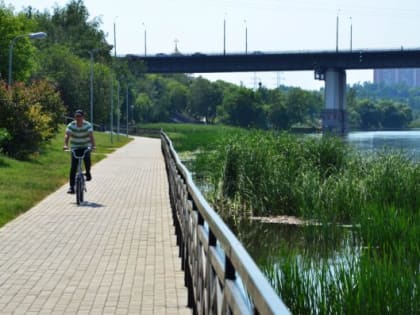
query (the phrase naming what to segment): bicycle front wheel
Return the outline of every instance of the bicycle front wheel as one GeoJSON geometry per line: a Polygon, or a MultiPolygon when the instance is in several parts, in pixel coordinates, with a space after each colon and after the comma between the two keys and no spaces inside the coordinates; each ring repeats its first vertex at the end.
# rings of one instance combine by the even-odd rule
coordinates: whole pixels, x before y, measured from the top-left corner
{"type": "Polygon", "coordinates": [[[83,201],[83,193],[84,195],[83,186],[83,179],[79,178],[81,177],[79,175],[76,179],[76,201],[79,206],[83,201]]]}

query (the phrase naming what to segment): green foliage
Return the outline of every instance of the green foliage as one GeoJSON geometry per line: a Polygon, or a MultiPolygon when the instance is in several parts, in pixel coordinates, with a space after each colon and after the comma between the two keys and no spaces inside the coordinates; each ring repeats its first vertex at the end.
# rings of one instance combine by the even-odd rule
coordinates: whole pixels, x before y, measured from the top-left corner
{"type": "Polygon", "coordinates": [[[9,54],[11,46],[13,42],[12,57],[12,77],[13,81],[25,80],[28,79],[31,73],[36,68],[37,64],[34,43],[35,45],[36,40],[30,40],[25,34],[36,31],[34,23],[22,14],[14,15],[12,7],[7,7],[2,3],[0,1],[0,31],[2,35],[0,38],[0,59],[4,61],[0,65],[0,71],[3,75],[3,79],[8,79],[9,54]]]}
{"type": "Polygon", "coordinates": [[[363,86],[359,85],[355,85],[347,92],[347,99],[349,123],[352,128],[366,130],[391,129],[396,129],[407,128],[413,117],[413,111],[419,112],[420,107],[420,103],[417,104],[416,98],[420,93],[420,89],[410,89],[404,85],[392,86],[372,84],[365,83],[363,86]]]}
{"type": "MultiPolygon", "coordinates": [[[[211,156],[213,171],[211,182],[215,183],[215,196],[222,195],[226,206],[236,204],[246,212],[250,210],[254,215],[281,214],[303,215],[308,207],[317,206],[316,210],[323,206],[315,192],[314,186],[327,185],[327,181],[335,182],[342,170],[347,164],[347,154],[349,150],[339,139],[328,137],[318,139],[310,138],[302,138],[285,134],[278,135],[255,131],[239,133],[225,137],[214,148],[211,152],[201,153],[211,156]]],[[[329,192],[327,186],[324,191],[329,192]]],[[[313,216],[313,212],[307,214],[313,216]]]]}
{"type": "Polygon", "coordinates": [[[292,251],[279,252],[279,265],[264,265],[264,270],[285,303],[294,314],[416,314],[418,309],[418,291],[419,279],[416,275],[416,270],[409,265],[404,263],[404,255],[397,259],[389,254],[377,254],[373,248],[368,248],[361,251],[352,251],[344,253],[345,257],[327,257],[323,260],[317,261],[309,256],[300,254],[292,251]]]}
{"type": "Polygon", "coordinates": [[[27,16],[36,21],[39,27],[49,34],[44,47],[58,45],[69,50],[74,54],[82,58],[89,58],[88,52],[93,49],[97,49],[95,56],[104,61],[110,62],[110,57],[109,52],[112,47],[106,43],[104,32],[100,28],[102,22],[98,17],[89,21],[89,14],[87,9],[82,0],[71,0],[62,8],[56,6],[51,14],[49,11],[40,12],[29,9],[27,11],[27,16]]]}
{"type": "Polygon", "coordinates": [[[206,121],[211,122],[215,119],[217,106],[221,104],[223,96],[222,92],[217,84],[213,84],[206,79],[200,77],[194,80],[193,80],[189,88],[190,90],[190,99],[188,107],[189,112],[198,118],[200,117],[204,117],[206,121]]]}
{"type": "Polygon", "coordinates": [[[246,127],[264,127],[264,118],[261,103],[257,96],[253,91],[243,87],[236,88],[233,88],[225,94],[222,105],[219,108],[219,116],[221,116],[221,122],[235,126],[246,127]]]}
{"type": "Polygon", "coordinates": [[[53,86],[44,81],[34,83],[30,86],[26,86],[21,83],[15,84],[12,90],[8,91],[4,83],[0,88],[0,126],[6,129],[9,136],[5,139],[3,139],[2,150],[9,155],[18,158],[26,158],[31,154],[38,151],[43,144],[54,136],[58,129],[58,125],[64,112],[64,108],[58,93],[54,90],[53,86]]]}
{"type": "Polygon", "coordinates": [[[7,142],[11,140],[11,137],[8,131],[4,128],[0,128],[0,154],[3,150],[3,147],[7,142]]]}

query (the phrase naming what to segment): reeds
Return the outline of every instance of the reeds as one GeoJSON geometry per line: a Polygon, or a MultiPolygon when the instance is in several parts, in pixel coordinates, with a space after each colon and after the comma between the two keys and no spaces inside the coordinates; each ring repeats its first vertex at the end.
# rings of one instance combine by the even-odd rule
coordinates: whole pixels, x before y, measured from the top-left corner
{"type": "Polygon", "coordinates": [[[302,250],[297,251],[289,247],[287,251],[281,251],[275,261],[260,260],[267,275],[293,313],[300,314],[418,314],[419,300],[420,214],[420,167],[401,152],[382,151],[370,156],[357,154],[340,139],[329,137],[316,138],[292,136],[288,134],[277,135],[254,131],[235,135],[213,149],[211,154],[206,154],[207,176],[213,189],[209,195],[216,208],[226,216],[252,215],[297,215],[319,224],[318,235],[312,245],[317,252],[323,252],[317,245],[331,245],[330,238],[337,226],[347,224],[353,227],[351,235],[353,242],[321,258],[302,250]]]}
{"type": "Polygon", "coordinates": [[[289,251],[285,253],[273,264],[266,265],[264,270],[276,290],[294,314],[418,314],[419,304],[419,278],[410,266],[385,254],[379,255],[372,247],[351,252],[342,252],[334,257],[326,257],[322,260],[316,260],[311,256],[307,256],[289,251]]]}
{"type": "Polygon", "coordinates": [[[263,132],[204,126],[177,126],[172,130],[165,129],[174,141],[177,150],[195,151],[196,158],[191,168],[195,176],[206,183],[206,196],[213,205],[230,223],[238,236],[264,271],[279,294],[294,314],[419,314],[420,262],[420,166],[401,152],[382,151],[371,155],[360,155],[339,138],[295,136],[286,133],[274,134],[263,132]],[[300,216],[310,223],[306,226],[277,230],[270,234],[267,226],[248,226],[248,220],[236,220],[251,215],[267,216],[280,214],[300,216]],[[341,228],[344,223],[351,228],[341,228]]]}

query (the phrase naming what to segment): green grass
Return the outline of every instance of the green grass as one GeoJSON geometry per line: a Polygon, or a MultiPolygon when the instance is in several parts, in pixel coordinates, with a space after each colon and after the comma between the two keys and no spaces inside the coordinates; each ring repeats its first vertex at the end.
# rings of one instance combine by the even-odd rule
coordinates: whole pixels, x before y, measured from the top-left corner
{"type": "Polygon", "coordinates": [[[158,124],[142,124],[140,128],[153,129],[162,129],[171,139],[177,152],[179,153],[187,151],[206,150],[212,150],[219,141],[227,136],[231,136],[244,133],[244,129],[234,127],[218,125],[218,126],[211,125],[189,124],[181,124],[162,123],[158,124]]]}
{"type": "MultiPolygon", "coordinates": [[[[25,161],[18,161],[0,154],[0,226],[2,226],[22,213],[29,209],[49,194],[67,182],[70,163],[69,153],[62,151],[64,135],[64,128],[51,142],[43,147],[38,154],[31,156],[29,160],[25,161]]],[[[97,148],[92,154],[92,164],[106,157],[107,154],[130,141],[130,139],[124,136],[120,136],[118,142],[115,137],[112,145],[110,142],[110,138],[109,134],[95,132],[95,137],[97,148]]]]}

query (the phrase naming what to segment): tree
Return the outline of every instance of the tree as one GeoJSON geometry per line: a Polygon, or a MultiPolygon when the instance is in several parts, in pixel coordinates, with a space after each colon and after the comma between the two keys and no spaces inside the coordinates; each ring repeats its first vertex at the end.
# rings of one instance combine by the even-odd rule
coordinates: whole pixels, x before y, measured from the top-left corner
{"type": "Polygon", "coordinates": [[[194,117],[199,118],[204,117],[206,121],[213,121],[216,114],[216,110],[217,106],[221,103],[222,98],[222,94],[218,88],[216,84],[212,84],[209,80],[200,77],[195,79],[190,86],[190,102],[188,106],[189,111],[194,117]]]}
{"type": "Polygon", "coordinates": [[[289,119],[291,123],[304,123],[309,116],[312,111],[311,109],[315,106],[311,97],[309,93],[299,88],[292,88],[286,95],[286,99],[285,103],[288,110],[289,119]]]}
{"type": "Polygon", "coordinates": [[[170,111],[171,115],[185,111],[187,107],[189,99],[189,92],[188,87],[175,80],[172,80],[168,82],[169,97],[170,105],[170,111]]]}
{"type": "Polygon", "coordinates": [[[28,16],[35,20],[39,27],[45,30],[49,34],[46,43],[48,46],[57,44],[64,46],[73,53],[82,58],[89,58],[89,50],[96,49],[95,58],[108,63],[112,62],[109,52],[112,47],[106,41],[105,33],[99,28],[102,23],[101,18],[95,18],[89,21],[89,14],[83,0],[72,0],[63,8],[55,7],[52,14],[47,11],[42,13],[38,12],[33,12],[31,8],[26,11],[28,16]]]}
{"type": "Polygon", "coordinates": [[[268,110],[267,116],[270,126],[275,129],[284,130],[290,129],[292,124],[290,114],[289,116],[289,111],[286,104],[286,98],[285,94],[280,92],[276,90],[270,98],[265,100],[272,102],[268,106],[268,110]]]}
{"type": "Polygon", "coordinates": [[[43,70],[44,72],[39,75],[49,78],[56,83],[64,103],[66,105],[68,113],[73,113],[76,109],[81,108],[87,111],[89,103],[89,75],[90,71],[88,63],[80,58],[71,53],[69,49],[60,45],[54,45],[46,49],[42,54],[42,62],[43,70]]]}
{"type": "Polygon", "coordinates": [[[134,114],[133,120],[137,122],[150,122],[155,121],[155,119],[153,109],[152,101],[149,96],[145,93],[140,93],[137,97],[135,102],[135,106],[133,110],[133,116],[134,114]]]}
{"type": "Polygon", "coordinates": [[[265,127],[265,121],[261,104],[254,92],[244,87],[238,87],[225,92],[225,96],[222,105],[219,109],[219,111],[222,115],[222,121],[229,124],[242,127],[265,127]]]}
{"type": "Polygon", "coordinates": [[[405,128],[412,119],[411,109],[406,105],[390,101],[382,101],[378,103],[378,107],[382,109],[382,126],[387,129],[396,129],[405,128]]]}
{"type": "MultiPolygon", "coordinates": [[[[9,60],[9,49],[12,41],[18,36],[24,35],[34,31],[35,30],[34,23],[26,18],[23,14],[14,15],[11,7],[5,7],[4,3],[0,2],[0,32],[2,35],[0,38],[0,59],[7,62],[0,63],[0,77],[4,79],[8,76],[9,60]]],[[[14,41],[13,52],[12,70],[13,82],[27,80],[37,65],[36,52],[34,41],[31,41],[27,36],[22,36],[14,41]]]]}
{"type": "Polygon", "coordinates": [[[382,114],[381,110],[377,107],[374,101],[367,99],[363,99],[365,100],[360,101],[357,107],[357,111],[360,116],[360,128],[364,130],[379,129],[381,128],[382,114]]]}

